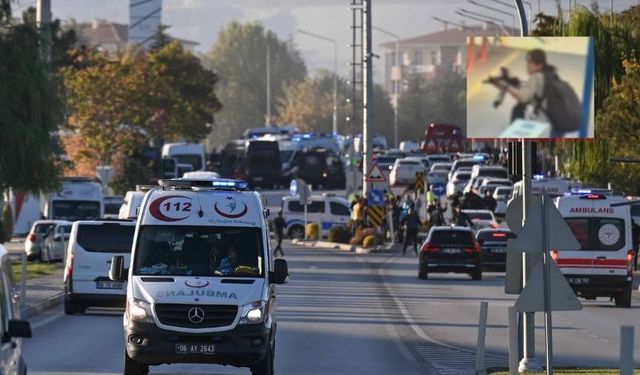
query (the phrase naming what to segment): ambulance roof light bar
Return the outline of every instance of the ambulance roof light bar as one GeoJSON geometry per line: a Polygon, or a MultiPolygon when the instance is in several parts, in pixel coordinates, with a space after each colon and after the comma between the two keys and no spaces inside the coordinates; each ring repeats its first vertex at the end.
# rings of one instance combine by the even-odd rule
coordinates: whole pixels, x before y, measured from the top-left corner
{"type": "Polygon", "coordinates": [[[613,194],[613,190],[609,189],[595,188],[572,188],[570,192],[564,194],[569,195],[586,195],[590,194],[603,195],[611,195],[613,194]]]}
{"type": "Polygon", "coordinates": [[[248,183],[242,180],[226,179],[192,179],[178,178],[176,179],[167,179],[159,180],[159,184],[163,190],[187,190],[196,189],[201,190],[205,189],[212,190],[226,190],[235,191],[246,190],[248,183]]]}

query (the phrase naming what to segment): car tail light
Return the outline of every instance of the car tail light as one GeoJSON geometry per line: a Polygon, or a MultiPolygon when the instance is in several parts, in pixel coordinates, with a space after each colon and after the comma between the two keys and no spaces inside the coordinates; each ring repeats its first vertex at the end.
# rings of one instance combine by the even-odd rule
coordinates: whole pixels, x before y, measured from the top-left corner
{"type": "Polygon", "coordinates": [[[32,242],[36,242],[36,235],[32,233],[31,233],[28,238],[29,241],[32,242]]]}
{"type": "Polygon", "coordinates": [[[506,237],[506,233],[494,232],[493,234],[492,232],[492,237],[495,238],[504,238],[506,237]]]}
{"type": "Polygon", "coordinates": [[[627,255],[627,272],[628,276],[632,276],[633,270],[634,253],[633,250],[628,250],[627,255]]]}
{"type": "Polygon", "coordinates": [[[468,253],[480,253],[481,249],[480,245],[476,242],[475,242],[472,247],[468,248],[464,248],[464,251],[468,253]]]}
{"type": "Polygon", "coordinates": [[[71,251],[67,259],[66,267],[65,270],[65,274],[66,278],[71,278],[73,273],[73,261],[74,255],[73,251],[71,251]]]}
{"type": "Polygon", "coordinates": [[[426,243],[425,243],[422,248],[421,251],[426,253],[433,252],[433,253],[438,252],[442,249],[441,248],[430,245],[432,244],[426,243]]]}
{"type": "Polygon", "coordinates": [[[552,250],[550,251],[552,259],[557,263],[559,257],[558,252],[557,250],[552,250]]]}

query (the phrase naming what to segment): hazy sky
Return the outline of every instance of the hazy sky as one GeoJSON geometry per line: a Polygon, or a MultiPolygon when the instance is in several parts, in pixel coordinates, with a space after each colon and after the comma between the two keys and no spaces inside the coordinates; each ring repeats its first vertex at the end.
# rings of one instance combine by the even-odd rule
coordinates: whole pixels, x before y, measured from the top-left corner
{"type": "MultiPolygon", "coordinates": [[[[200,44],[197,50],[205,53],[215,41],[218,33],[228,22],[235,20],[242,22],[259,21],[267,28],[273,30],[283,39],[292,38],[302,52],[310,72],[320,68],[333,69],[333,44],[296,33],[298,28],[338,40],[338,72],[345,77],[349,72],[348,64],[351,53],[349,47],[350,37],[351,12],[348,8],[349,0],[163,0],[162,23],[170,26],[169,33],[173,36],[196,41],[200,44]]],[[[456,9],[462,8],[502,19],[509,25],[513,22],[511,17],[470,4],[467,0],[373,0],[373,25],[399,35],[401,39],[434,32],[442,28],[440,23],[431,19],[434,15],[453,22],[478,23],[455,14],[456,9]]],[[[51,0],[53,17],[63,20],[73,18],[80,22],[100,18],[122,23],[128,23],[128,0],[51,0]]],[[[535,14],[539,3],[546,13],[555,13],[555,0],[530,0],[535,14]]],[[[382,49],[377,45],[394,40],[374,30],[373,35],[374,53],[382,56],[382,49]]],[[[511,0],[475,0],[495,9],[509,10],[499,1],[511,3],[511,0]]],[[[36,0],[18,0],[13,5],[15,13],[35,4],[36,0]]],[[[614,9],[618,10],[636,4],[638,0],[614,0],[614,9]]],[[[611,0],[599,0],[601,9],[608,9],[611,0]]],[[[566,10],[574,0],[562,0],[561,4],[566,10]]],[[[588,5],[592,0],[578,0],[578,4],[588,5]]],[[[380,69],[376,69],[376,79],[381,80],[380,69]]],[[[383,59],[373,63],[382,68],[383,59]]]]}

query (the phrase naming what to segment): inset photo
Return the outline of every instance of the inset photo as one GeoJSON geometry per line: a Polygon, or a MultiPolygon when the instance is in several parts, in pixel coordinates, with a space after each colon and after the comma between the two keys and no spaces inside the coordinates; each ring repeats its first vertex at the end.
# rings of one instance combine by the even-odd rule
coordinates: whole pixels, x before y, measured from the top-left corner
{"type": "Polygon", "coordinates": [[[593,91],[594,48],[592,38],[588,37],[467,37],[467,138],[531,138],[536,139],[559,138],[594,138],[593,91]]]}

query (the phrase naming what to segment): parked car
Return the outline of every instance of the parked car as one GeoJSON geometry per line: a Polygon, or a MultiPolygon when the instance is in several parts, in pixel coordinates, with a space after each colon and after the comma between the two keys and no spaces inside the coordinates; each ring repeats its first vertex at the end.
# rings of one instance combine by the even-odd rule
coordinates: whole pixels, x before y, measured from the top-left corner
{"type": "Polygon", "coordinates": [[[414,185],[416,178],[416,174],[419,172],[425,172],[425,167],[420,161],[416,160],[412,160],[407,158],[397,159],[394,163],[393,167],[389,175],[389,181],[391,185],[414,185]]]}
{"type": "Polygon", "coordinates": [[[45,238],[55,226],[57,223],[71,223],[64,220],[38,220],[33,223],[30,231],[25,240],[25,250],[28,260],[42,260],[42,254],[43,242],[45,238]]]}
{"type": "Polygon", "coordinates": [[[497,222],[494,215],[490,210],[483,209],[475,210],[469,209],[465,209],[461,211],[466,213],[474,224],[474,228],[477,230],[484,228],[497,228],[498,226],[497,222]]]}
{"type": "Polygon", "coordinates": [[[419,262],[418,277],[421,279],[427,279],[431,273],[466,273],[470,275],[473,280],[482,280],[482,256],[480,246],[476,240],[472,230],[466,227],[452,226],[436,226],[431,228],[423,245],[419,257],[419,262]]]}
{"type": "Polygon", "coordinates": [[[487,228],[476,231],[476,239],[480,246],[483,256],[483,270],[488,271],[495,271],[502,272],[506,271],[506,263],[507,241],[510,239],[515,239],[517,235],[505,228],[487,228]]]}
{"type": "Polygon", "coordinates": [[[448,162],[436,162],[431,164],[429,171],[444,171],[448,173],[451,169],[452,163],[448,162]]]}
{"type": "Polygon", "coordinates": [[[41,257],[41,261],[45,262],[62,261],[64,260],[64,255],[68,242],[71,230],[72,222],[68,222],[66,223],[56,223],[51,229],[44,239],[43,242],[41,257]]]}
{"type": "Polygon", "coordinates": [[[22,338],[30,338],[32,334],[29,322],[21,319],[17,301],[13,296],[16,295],[15,284],[11,264],[10,256],[5,247],[0,244],[0,312],[0,334],[2,338],[2,344],[0,347],[0,374],[23,375],[27,375],[27,366],[22,355],[22,338]]]}

